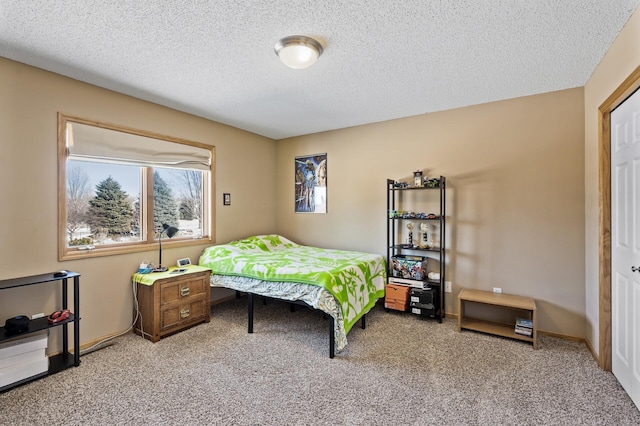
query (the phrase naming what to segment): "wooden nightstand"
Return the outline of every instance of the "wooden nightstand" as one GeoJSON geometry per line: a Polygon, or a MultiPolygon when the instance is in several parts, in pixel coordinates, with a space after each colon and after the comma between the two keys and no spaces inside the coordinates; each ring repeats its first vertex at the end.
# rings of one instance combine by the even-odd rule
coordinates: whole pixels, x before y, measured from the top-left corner
{"type": "MultiPolygon", "coordinates": [[[[210,321],[210,270],[196,265],[189,265],[184,273],[171,273],[178,267],[171,267],[168,272],[145,274],[134,274],[133,279],[136,284],[137,297],[140,315],[137,320],[134,327],[135,333],[143,336],[153,342],[157,342],[161,338],[188,328],[197,324],[210,321]]],[[[134,318],[136,314],[134,306],[134,318]]]]}

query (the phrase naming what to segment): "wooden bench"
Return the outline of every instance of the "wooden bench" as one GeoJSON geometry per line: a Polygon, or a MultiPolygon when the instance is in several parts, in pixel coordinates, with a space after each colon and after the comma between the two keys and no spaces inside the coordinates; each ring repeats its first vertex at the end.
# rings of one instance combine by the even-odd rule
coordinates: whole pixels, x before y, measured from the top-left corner
{"type": "Polygon", "coordinates": [[[472,330],[530,342],[533,344],[533,348],[537,349],[537,327],[536,304],[533,298],[501,293],[495,293],[486,291],[466,289],[462,289],[458,296],[458,333],[463,329],[472,330]],[[465,316],[465,303],[475,303],[489,305],[496,309],[506,309],[518,311],[519,316],[532,320],[533,326],[533,333],[532,337],[522,335],[515,333],[515,322],[512,324],[505,324],[465,316]]]}

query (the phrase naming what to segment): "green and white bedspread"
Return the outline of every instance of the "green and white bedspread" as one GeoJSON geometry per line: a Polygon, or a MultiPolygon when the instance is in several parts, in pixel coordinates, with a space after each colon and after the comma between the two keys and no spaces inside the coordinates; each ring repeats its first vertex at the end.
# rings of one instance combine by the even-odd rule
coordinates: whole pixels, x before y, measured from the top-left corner
{"type": "Polygon", "coordinates": [[[287,300],[300,300],[331,315],[335,320],[336,349],[340,352],[346,345],[346,335],[357,321],[373,307],[377,299],[384,297],[384,285],[386,281],[386,264],[383,256],[367,253],[319,248],[299,245],[279,235],[263,235],[205,248],[199,260],[199,265],[212,268],[211,285],[224,287],[287,300]]]}

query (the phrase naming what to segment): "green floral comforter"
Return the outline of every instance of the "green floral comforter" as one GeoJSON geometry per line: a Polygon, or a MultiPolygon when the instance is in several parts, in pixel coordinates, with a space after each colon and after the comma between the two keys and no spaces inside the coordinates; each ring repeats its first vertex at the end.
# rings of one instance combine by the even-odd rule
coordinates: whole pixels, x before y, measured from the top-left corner
{"type": "Polygon", "coordinates": [[[211,246],[204,250],[199,260],[199,265],[211,268],[212,274],[245,277],[268,282],[282,282],[301,283],[322,287],[334,296],[340,307],[345,333],[348,333],[355,323],[374,306],[377,299],[384,297],[384,285],[386,281],[386,266],[383,256],[359,252],[325,249],[300,245],[278,235],[262,235],[232,242],[228,244],[211,246]]]}

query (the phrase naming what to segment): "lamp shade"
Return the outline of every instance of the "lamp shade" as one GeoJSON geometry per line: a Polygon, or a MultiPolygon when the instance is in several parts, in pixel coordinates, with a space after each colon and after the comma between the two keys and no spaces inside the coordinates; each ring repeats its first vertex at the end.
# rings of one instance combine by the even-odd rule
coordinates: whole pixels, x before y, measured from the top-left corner
{"type": "Polygon", "coordinates": [[[314,39],[309,37],[296,35],[297,36],[289,36],[282,39],[277,42],[274,48],[275,52],[283,63],[288,66],[295,69],[304,69],[314,64],[323,51],[322,45],[314,39]]]}
{"type": "Polygon", "coordinates": [[[179,229],[173,226],[171,226],[165,223],[165,224],[161,225],[163,226],[163,230],[167,235],[170,239],[171,238],[179,231],[179,229]]]}

